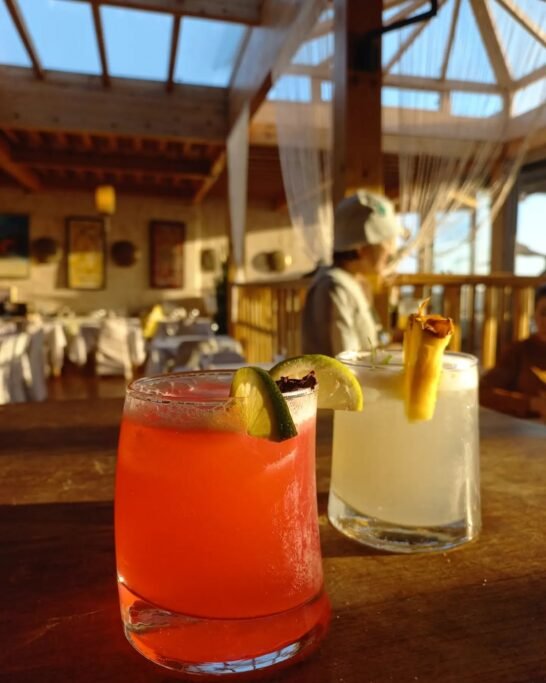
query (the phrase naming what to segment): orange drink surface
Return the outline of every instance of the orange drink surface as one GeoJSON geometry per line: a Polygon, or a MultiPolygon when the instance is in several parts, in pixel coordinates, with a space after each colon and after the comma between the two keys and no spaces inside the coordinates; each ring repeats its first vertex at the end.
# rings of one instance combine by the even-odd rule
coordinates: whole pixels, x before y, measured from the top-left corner
{"type": "Polygon", "coordinates": [[[151,400],[128,397],[121,426],[116,482],[115,520],[117,568],[123,619],[129,640],[144,654],[157,662],[183,660],[182,672],[188,662],[242,660],[282,650],[313,628],[325,629],[329,610],[322,588],[323,579],[318,529],[315,478],[315,396],[307,395],[295,397],[298,435],[279,443],[247,435],[241,428],[237,403],[242,399],[228,399],[225,379],[216,385],[203,374],[192,376],[191,392],[184,385],[173,390],[179,394],[167,405],[151,400]]]}

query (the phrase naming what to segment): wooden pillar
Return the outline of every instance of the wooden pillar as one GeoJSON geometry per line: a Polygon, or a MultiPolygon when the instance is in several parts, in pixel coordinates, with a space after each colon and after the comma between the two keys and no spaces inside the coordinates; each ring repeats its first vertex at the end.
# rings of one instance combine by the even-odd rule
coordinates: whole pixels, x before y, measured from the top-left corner
{"type": "Polygon", "coordinates": [[[499,211],[493,222],[492,230],[491,251],[491,273],[513,273],[515,268],[515,251],[517,224],[519,193],[519,182],[516,181],[507,197],[504,205],[499,211]]]}
{"type": "Polygon", "coordinates": [[[382,24],[382,0],[334,0],[335,20],[334,87],[334,167],[333,199],[335,203],[359,187],[363,187],[383,194],[381,107],[381,87],[382,79],[381,56],[381,36],[379,30],[382,24]]]}

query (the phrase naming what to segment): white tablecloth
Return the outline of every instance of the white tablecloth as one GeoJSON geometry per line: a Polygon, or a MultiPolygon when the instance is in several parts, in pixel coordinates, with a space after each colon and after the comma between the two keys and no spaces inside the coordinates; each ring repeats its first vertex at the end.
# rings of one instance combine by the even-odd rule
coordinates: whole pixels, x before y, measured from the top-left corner
{"type": "MultiPolygon", "coordinates": [[[[161,374],[172,370],[175,363],[179,365],[186,365],[190,370],[192,352],[201,345],[203,352],[213,353],[220,350],[232,350],[242,355],[242,348],[239,342],[227,335],[193,334],[182,335],[154,338],[150,344],[148,358],[145,370],[145,376],[151,376],[161,374]],[[205,342],[207,348],[203,347],[205,342]]],[[[194,368],[198,368],[199,364],[193,363],[194,368]]]]}

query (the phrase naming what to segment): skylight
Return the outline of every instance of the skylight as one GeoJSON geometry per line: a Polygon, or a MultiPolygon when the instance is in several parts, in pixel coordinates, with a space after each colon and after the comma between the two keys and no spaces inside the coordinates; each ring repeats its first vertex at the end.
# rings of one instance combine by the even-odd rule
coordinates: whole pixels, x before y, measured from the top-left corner
{"type": "Polygon", "coordinates": [[[172,33],[173,19],[170,15],[153,12],[103,6],[100,11],[103,22],[109,71],[112,76],[149,80],[164,81],[167,77],[170,40],[172,33]]]}
{"type": "Polygon", "coordinates": [[[328,34],[309,40],[302,44],[291,61],[295,64],[300,64],[312,66],[316,66],[324,62],[334,55],[334,36],[332,31],[328,34]]]}
{"type": "Polygon", "coordinates": [[[485,118],[490,117],[502,112],[503,108],[503,100],[501,96],[495,94],[473,93],[454,91],[451,94],[451,111],[453,115],[463,117],[485,118]]]}
{"type": "Polygon", "coordinates": [[[383,87],[381,95],[382,105],[388,107],[397,107],[433,111],[438,111],[440,104],[440,96],[438,92],[426,91],[420,91],[390,87],[383,87]]]}
{"type": "MultiPolygon", "coordinates": [[[[505,57],[512,75],[516,80],[546,64],[546,50],[541,43],[511,17],[498,3],[494,2],[491,6],[493,16],[496,22],[505,57]]],[[[539,30],[546,25],[546,3],[542,3],[542,7],[527,17],[539,30]]]]}
{"type": "Polygon", "coordinates": [[[310,102],[312,98],[311,78],[309,76],[297,75],[284,75],[279,78],[273,87],[269,92],[267,98],[270,100],[280,100],[294,102],[310,102]]]}
{"type": "Polygon", "coordinates": [[[468,0],[462,0],[461,2],[457,26],[450,59],[447,71],[447,78],[455,80],[463,80],[476,82],[495,83],[495,77],[485,49],[475,17],[468,0]]]}
{"type": "Polygon", "coordinates": [[[75,2],[36,2],[36,0],[19,0],[20,9],[34,43],[41,62],[45,69],[88,74],[99,74],[101,70],[90,5],[85,3],[75,2]]]}
{"type": "Polygon", "coordinates": [[[4,3],[0,1],[0,34],[3,38],[0,42],[0,63],[16,66],[30,67],[31,63],[19,35],[14,26],[4,3]]]}
{"type": "Polygon", "coordinates": [[[246,29],[244,25],[226,22],[185,17],[182,21],[179,40],[175,72],[175,81],[183,83],[223,87],[228,86],[246,29]]]}

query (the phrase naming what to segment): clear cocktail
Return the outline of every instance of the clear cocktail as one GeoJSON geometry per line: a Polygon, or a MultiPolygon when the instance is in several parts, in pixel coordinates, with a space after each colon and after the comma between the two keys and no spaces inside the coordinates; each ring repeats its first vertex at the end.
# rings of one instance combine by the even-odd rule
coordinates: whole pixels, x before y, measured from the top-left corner
{"type": "Polygon", "coordinates": [[[365,409],[361,412],[335,411],[334,424],[332,475],[328,515],[334,526],[347,535],[375,547],[405,552],[445,549],[475,538],[480,528],[480,513],[477,396],[478,376],[476,359],[471,356],[449,353],[444,355],[434,416],[428,421],[409,422],[404,411],[402,354],[394,354],[388,364],[372,363],[370,354],[344,353],[339,357],[357,376],[363,387],[365,409]]]}
{"type": "Polygon", "coordinates": [[[127,394],[120,436],[115,509],[117,567],[122,617],[128,639],[140,652],[157,663],[189,675],[219,675],[252,671],[282,664],[305,656],[315,647],[326,630],[330,606],[324,592],[318,528],[315,477],[315,434],[316,390],[301,390],[285,397],[299,434],[282,442],[249,436],[245,431],[241,398],[228,397],[231,373],[190,373],[139,380],[131,385],[127,394]]]}

